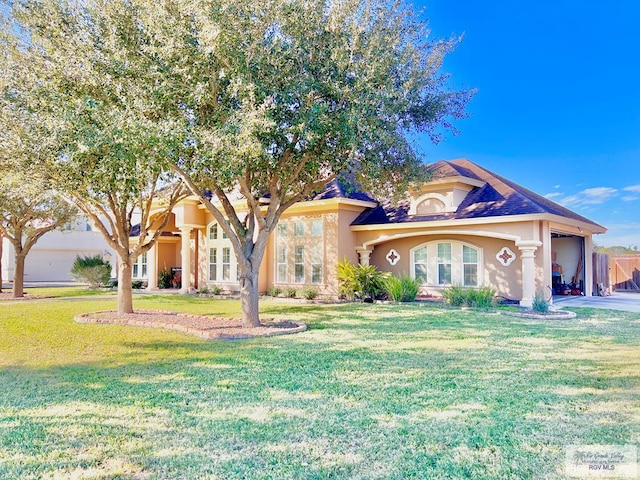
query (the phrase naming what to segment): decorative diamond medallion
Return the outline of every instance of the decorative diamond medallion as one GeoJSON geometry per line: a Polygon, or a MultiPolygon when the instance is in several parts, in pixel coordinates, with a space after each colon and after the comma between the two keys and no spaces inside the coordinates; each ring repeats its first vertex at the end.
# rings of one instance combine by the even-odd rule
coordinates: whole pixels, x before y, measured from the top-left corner
{"type": "Polygon", "coordinates": [[[496,259],[504,266],[509,266],[516,258],[516,254],[507,247],[503,247],[496,255],[496,259]]]}
{"type": "Polygon", "coordinates": [[[400,259],[400,255],[399,254],[395,249],[391,249],[386,256],[386,258],[389,263],[389,264],[393,266],[397,264],[400,259]]]}

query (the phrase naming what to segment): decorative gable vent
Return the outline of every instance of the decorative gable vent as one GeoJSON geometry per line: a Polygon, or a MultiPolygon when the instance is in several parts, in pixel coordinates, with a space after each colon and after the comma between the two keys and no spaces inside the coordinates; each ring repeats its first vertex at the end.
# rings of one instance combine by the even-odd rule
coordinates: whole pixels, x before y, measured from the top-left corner
{"type": "Polygon", "coordinates": [[[448,177],[438,179],[415,188],[410,191],[411,198],[411,202],[409,210],[409,215],[434,215],[455,212],[466,196],[472,189],[482,187],[485,183],[478,180],[460,176],[448,177]]]}

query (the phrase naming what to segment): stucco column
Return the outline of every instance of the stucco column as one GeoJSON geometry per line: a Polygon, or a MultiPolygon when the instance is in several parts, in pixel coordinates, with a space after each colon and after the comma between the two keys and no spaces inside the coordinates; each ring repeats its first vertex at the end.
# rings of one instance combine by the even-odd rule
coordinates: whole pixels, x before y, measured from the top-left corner
{"type": "Polygon", "coordinates": [[[362,265],[368,266],[369,265],[370,257],[372,250],[371,250],[364,248],[358,248],[357,251],[359,255],[359,263],[362,265]]]}
{"type": "Polygon", "coordinates": [[[147,290],[158,290],[158,280],[157,257],[157,241],[150,249],[147,254],[147,279],[148,283],[147,290]]]}
{"type": "Polygon", "coordinates": [[[583,292],[585,296],[591,296],[594,294],[593,275],[593,256],[592,254],[594,250],[593,245],[593,240],[591,235],[589,235],[584,237],[584,278],[584,290],[583,292]]]}
{"type": "Polygon", "coordinates": [[[522,298],[520,302],[520,306],[528,307],[532,306],[535,293],[535,252],[542,243],[539,241],[522,241],[515,244],[520,249],[522,264],[522,298]]]}
{"type": "Polygon", "coordinates": [[[192,228],[188,227],[180,227],[181,237],[181,293],[188,293],[191,282],[191,234],[192,228]]]}

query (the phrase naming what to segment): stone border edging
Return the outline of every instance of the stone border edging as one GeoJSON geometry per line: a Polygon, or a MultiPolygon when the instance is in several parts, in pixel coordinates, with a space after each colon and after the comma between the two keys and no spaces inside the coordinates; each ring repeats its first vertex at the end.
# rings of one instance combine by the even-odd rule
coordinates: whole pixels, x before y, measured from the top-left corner
{"type": "MultiPolygon", "coordinates": [[[[214,331],[207,331],[178,323],[164,322],[149,320],[119,319],[121,318],[97,318],[91,316],[98,314],[115,314],[114,310],[99,311],[81,314],[74,316],[74,321],[82,324],[108,324],[167,329],[191,335],[208,340],[237,340],[264,337],[268,337],[299,333],[307,330],[308,326],[304,322],[287,320],[287,322],[297,326],[290,328],[284,328],[261,334],[237,333],[239,334],[223,333],[218,333],[214,331]]],[[[176,312],[160,311],[155,311],[160,315],[168,315],[186,318],[207,318],[200,315],[181,314],[176,312]]],[[[262,327],[275,327],[281,322],[265,323],[262,327]]]]}
{"type": "Polygon", "coordinates": [[[514,317],[523,318],[537,319],[544,320],[554,320],[558,319],[563,320],[573,319],[577,317],[577,315],[575,312],[567,311],[556,311],[552,313],[544,314],[540,314],[532,312],[513,312],[501,311],[500,314],[514,317]]]}

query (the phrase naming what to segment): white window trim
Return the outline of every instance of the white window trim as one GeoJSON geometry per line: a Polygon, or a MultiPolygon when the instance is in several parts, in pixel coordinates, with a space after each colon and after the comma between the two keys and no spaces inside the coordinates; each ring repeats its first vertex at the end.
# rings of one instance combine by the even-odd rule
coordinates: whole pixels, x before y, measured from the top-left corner
{"type": "Polygon", "coordinates": [[[210,274],[210,270],[207,271],[207,282],[211,284],[238,285],[238,264],[232,244],[228,236],[224,235],[224,231],[218,221],[212,221],[207,227],[207,250],[209,253],[208,260],[208,265],[210,265],[210,253],[212,248],[216,248],[217,252],[216,261],[216,276],[217,280],[211,280],[210,274]],[[230,263],[223,263],[223,256],[224,248],[230,248],[230,263]],[[217,225],[217,239],[210,239],[210,231],[214,224],[217,225]],[[225,265],[229,265],[229,278],[225,281],[223,274],[225,265]]]}
{"type": "Polygon", "coordinates": [[[481,287],[484,283],[485,274],[483,248],[472,243],[449,239],[439,239],[422,243],[410,249],[411,273],[412,278],[416,279],[414,256],[414,252],[423,247],[427,246],[427,282],[420,285],[433,288],[443,288],[449,285],[440,285],[438,282],[438,258],[437,245],[443,243],[450,243],[452,247],[452,272],[451,276],[452,284],[459,285],[464,285],[463,245],[475,249],[478,253],[478,266],[477,279],[478,283],[476,287],[468,286],[471,288],[481,287]]]}
{"type": "Polygon", "coordinates": [[[444,204],[445,209],[443,213],[455,212],[458,209],[453,204],[450,198],[442,194],[430,192],[422,195],[416,199],[411,201],[409,210],[408,215],[417,215],[417,210],[419,205],[426,200],[431,199],[436,199],[440,201],[444,204]]]}

